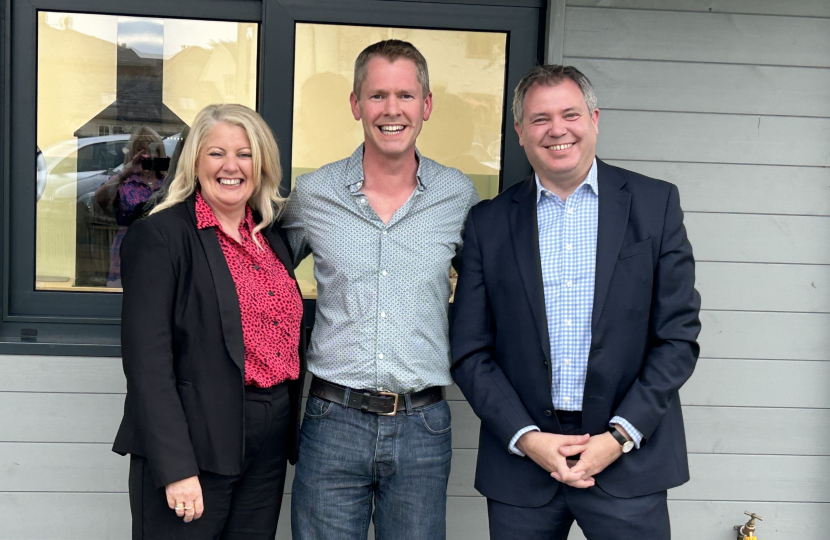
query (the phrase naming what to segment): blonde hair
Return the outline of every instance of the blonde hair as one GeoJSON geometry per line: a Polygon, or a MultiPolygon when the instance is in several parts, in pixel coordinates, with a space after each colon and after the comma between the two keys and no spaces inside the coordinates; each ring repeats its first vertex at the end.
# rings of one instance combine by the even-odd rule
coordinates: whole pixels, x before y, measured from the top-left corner
{"type": "Polygon", "coordinates": [[[278,194],[282,175],[279,153],[273,133],[261,117],[254,111],[244,106],[235,104],[215,104],[206,107],[198,113],[182,150],[173,179],[164,198],[149,214],[153,214],[182,202],[192,195],[196,188],[196,162],[210,131],[217,123],[221,122],[240,127],[245,131],[250,143],[254,171],[259,171],[256,188],[247,202],[252,209],[259,213],[261,219],[256,225],[253,232],[253,238],[259,248],[263,249],[256,237],[256,233],[274,223],[286,200],[278,194]]]}
{"type": "Polygon", "coordinates": [[[167,157],[161,136],[154,130],[147,126],[141,126],[133,132],[125,147],[124,158],[124,165],[129,165],[136,154],[145,146],[150,153],[151,148],[155,150],[155,154],[150,157],[156,157],[165,158],[167,157]]]}

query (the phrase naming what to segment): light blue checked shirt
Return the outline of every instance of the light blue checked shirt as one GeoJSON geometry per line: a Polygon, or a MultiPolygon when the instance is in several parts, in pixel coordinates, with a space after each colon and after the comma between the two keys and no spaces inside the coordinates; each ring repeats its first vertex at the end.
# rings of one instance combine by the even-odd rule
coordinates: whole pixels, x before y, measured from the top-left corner
{"type": "MultiPolygon", "coordinates": [[[[595,160],[583,183],[564,201],[541,185],[539,178],[535,177],[537,189],[537,214],[539,246],[552,365],[552,399],[555,410],[581,411],[591,340],[591,323],[594,294],[598,217],[598,198],[597,165],[595,160]]],[[[616,416],[610,420],[609,425],[619,424],[632,438],[638,449],[643,435],[623,418],[616,416]]],[[[510,451],[523,456],[515,445],[521,435],[532,430],[539,430],[538,426],[528,426],[518,432],[510,442],[510,451]]]]}
{"type": "Polygon", "coordinates": [[[417,186],[411,196],[386,224],[375,213],[361,189],[364,181],[362,143],[349,158],[324,166],[317,171],[298,177],[281,218],[297,264],[311,252],[314,259],[314,273],[318,286],[315,323],[307,355],[308,370],[317,377],[351,388],[403,393],[416,392],[428,387],[451,385],[448,325],[451,262],[461,250],[463,227],[469,210],[479,199],[472,181],[457,169],[446,167],[416,153],[419,163],[416,175],[417,186]]]}

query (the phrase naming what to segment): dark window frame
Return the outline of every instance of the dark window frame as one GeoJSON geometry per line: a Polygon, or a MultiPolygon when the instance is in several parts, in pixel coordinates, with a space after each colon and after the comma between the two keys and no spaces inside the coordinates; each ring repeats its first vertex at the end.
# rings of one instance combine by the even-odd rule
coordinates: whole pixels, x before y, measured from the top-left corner
{"type": "MultiPolygon", "coordinates": [[[[169,18],[182,18],[256,22],[260,23],[258,109],[277,137],[284,169],[290,172],[293,102],[294,44],[295,23],[317,23],[506,32],[508,39],[500,187],[508,187],[531,172],[512,125],[510,110],[512,92],[522,75],[540,60],[544,2],[537,0],[444,0],[440,3],[425,3],[418,0],[356,0],[346,3],[336,0],[148,0],[139,5],[111,0],[0,0],[2,31],[0,38],[0,71],[5,96],[0,116],[3,122],[1,164],[3,197],[0,239],[3,248],[2,283],[2,320],[0,324],[0,353],[120,356],[120,294],[108,293],[34,291],[35,222],[34,163],[29,157],[36,141],[37,41],[37,11],[41,10],[169,18]]],[[[290,188],[290,175],[285,175],[283,189],[290,188]]]]}

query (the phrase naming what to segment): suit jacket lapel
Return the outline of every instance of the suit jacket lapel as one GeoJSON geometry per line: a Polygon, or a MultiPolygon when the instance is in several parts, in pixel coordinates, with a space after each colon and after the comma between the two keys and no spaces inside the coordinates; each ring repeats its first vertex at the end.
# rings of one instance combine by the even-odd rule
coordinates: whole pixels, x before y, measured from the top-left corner
{"type": "MultiPolygon", "coordinates": [[[[244,375],[245,368],[244,351],[244,341],[241,320],[241,315],[236,287],[214,229],[211,227],[203,229],[197,229],[197,234],[205,253],[213,280],[219,307],[224,340],[229,354],[244,375]]],[[[195,196],[192,196],[185,201],[195,229],[196,228],[195,201],[195,196]]]]}
{"type": "Polygon", "coordinates": [[[534,177],[532,176],[523,181],[524,185],[514,195],[509,218],[514,256],[533,316],[537,330],[546,359],[550,363],[550,345],[548,332],[538,239],[536,193],[534,177]]]}
{"type": "Polygon", "coordinates": [[[598,159],[597,162],[598,170],[597,174],[599,198],[598,203],[598,229],[595,276],[595,287],[592,317],[592,330],[596,328],[600,316],[609,290],[611,278],[619,255],[627,226],[630,208],[631,196],[629,192],[620,190],[627,182],[617,171],[598,159]]]}

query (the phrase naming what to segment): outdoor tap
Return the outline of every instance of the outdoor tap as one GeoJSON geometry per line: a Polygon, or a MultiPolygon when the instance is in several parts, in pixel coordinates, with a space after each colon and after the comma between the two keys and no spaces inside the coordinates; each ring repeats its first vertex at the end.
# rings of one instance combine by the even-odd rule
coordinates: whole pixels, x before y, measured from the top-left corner
{"type": "Polygon", "coordinates": [[[735,525],[734,529],[738,531],[737,540],[757,540],[755,533],[756,523],[755,525],[755,520],[763,521],[763,518],[755,514],[756,513],[745,512],[750,518],[745,525],[735,525]]]}

